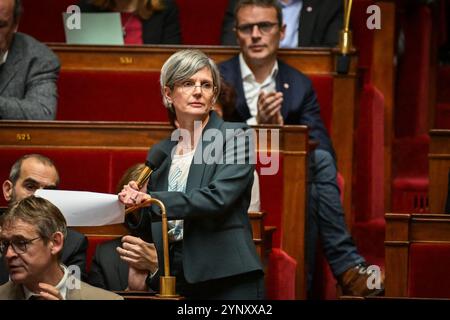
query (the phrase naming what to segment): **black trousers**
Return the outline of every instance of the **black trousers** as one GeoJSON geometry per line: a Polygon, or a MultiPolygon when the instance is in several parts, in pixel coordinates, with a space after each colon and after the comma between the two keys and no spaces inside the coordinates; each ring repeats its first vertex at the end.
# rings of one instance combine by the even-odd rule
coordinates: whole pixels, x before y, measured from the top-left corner
{"type": "Polygon", "coordinates": [[[264,273],[260,270],[236,275],[224,278],[210,280],[197,283],[188,283],[184,276],[182,261],[183,253],[183,246],[182,241],[171,243],[169,248],[170,254],[171,275],[176,277],[176,291],[187,299],[198,300],[258,300],[265,299],[264,284],[264,273]]]}

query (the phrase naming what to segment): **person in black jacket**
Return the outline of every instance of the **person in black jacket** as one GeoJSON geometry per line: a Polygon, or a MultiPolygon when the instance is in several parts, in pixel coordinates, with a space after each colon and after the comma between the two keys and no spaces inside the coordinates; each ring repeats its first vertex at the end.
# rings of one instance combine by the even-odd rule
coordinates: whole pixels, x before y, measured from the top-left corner
{"type": "MultiPolygon", "coordinates": [[[[225,122],[212,110],[221,88],[219,71],[214,62],[199,50],[181,50],[172,55],[162,66],[160,81],[164,104],[175,116],[178,125],[172,136],[153,146],[149,152],[148,159],[152,159],[159,151],[164,155],[161,165],[151,174],[147,193],[140,192],[136,182],[132,180],[119,194],[119,200],[127,206],[137,205],[153,197],[163,202],[167,210],[170,265],[171,275],[175,276],[177,292],[189,299],[213,299],[217,300],[240,299],[264,299],[264,271],[254,243],[248,213],[255,168],[251,153],[255,148],[252,139],[252,133],[246,124],[225,122]]],[[[163,250],[160,210],[156,205],[141,211],[141,220],[128,226],[140,233],[147,233],[151,230],[158,255],[158,272],[145,281],[156,291],[159,280],[165,270],[163,250]]]]}
{"type": "Polygon", "coordinates": [[[112,11],[121,13],[122,25],[125,44],[181,44],[181,37],[178,13],[178,9],[174,0],[134,0],[130,1],[118,0],[80,0],[78,4],[82,12],[107,12],[112,11]]]}
{"type": "MultiPolygon", "coordinates": [[[[287,38],[281,43],[281,47],[333,47],[338,44],[339,32],[343,27],[343,1],[331,0],[296,0],[290,1],[278,0],[283,9],[283,19],[287,25],[287,38]],[[299,11],[295,15],[295,10],[299,11]],[[289,13],[284,10],[292,11],[289,13]]],[[[229,5],[225,14],[222,30],[222,34],[221,41],[222,45],[237,45],[236,35],[234,30],[235,26],[235,8],[238,0],[229,0],[229,5]]]]}
{"type": "MultiPolygon", "coordinates": [[[[2,188],[4,197],[10,206],[27,197],[34,194],[37,189],[44,188],[56,188],[59,182],[59,176],[56,168],[53,162],[48,158],[42,155],[36,154],[29,154],[22,157],[15,162],[11,169],[9,178],[3,182],[2,188]]],[[[86,272],[86,252],[88,244],[87,237],[76,231],[68,228],[67,238],[64,242],[61,258],[61,262],[66,266],[70,266],[74,265],[80,268],[81,275],[83,280],[87,277],[86,272]]],[[[9,274],[2,256],[0,263],[0,284],[6,283],[9,278],[9,274]]]]}

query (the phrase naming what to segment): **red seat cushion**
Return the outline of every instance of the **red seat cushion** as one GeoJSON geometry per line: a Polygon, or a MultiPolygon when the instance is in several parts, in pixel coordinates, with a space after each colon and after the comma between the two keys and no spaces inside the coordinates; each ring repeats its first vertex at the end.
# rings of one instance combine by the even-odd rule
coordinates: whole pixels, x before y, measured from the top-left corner
{"type": "Polygon", "coordinates": [[[333,102],[333,77],[328,75],[324,76],[313,75],[310,78],[317,96],[318,101],[320,106],[320,113],[322,120],[330,135],[331,135],[332,129],[333,102]]]}
{"type": "Polygon", "coordinates": [[[78,3],[77,1],[71,0],[38,0],[40,1],[32,0],[22,0],[24,11],[19,26],[19,31],[30,35],[43,42],[65,42],[65,38],[62,17],[62,13],[66,11],[68,6],[78,3]]]}
{"type": "MultiPolygon", "coordinates": [[[[282,158],[280,154],[279,159],[279,169],[275,175],[265,175],[261,174],[261,168],[270,166],[265,164],[257,163],[257,169],[259,174],[260,190],[261,210],[267,212],[264,222],[265,226],[276,226],[276,230],[273,236],[273,246],[279,248],[281,244],[282,224],[281,220],[283,207],[283,181],[282,158]]],[[[276,158],[275,153],[270,156],[276,158]]],[[[261,156],[258,156],[258,160],[261,160],[261,156]]]]}
{"type": "Polygon", "coordinates": [[[226,9],[228,5],[228,0],[176,0],[179,10],[179,18],[183,44],[200,45],[219,45],[220,43],[223,20],[226,9]]]}
{"type": "Polygon", "coordinates": [[[410,245],[408,284],[408,296],[413,297],[440,298],[450,298],[450,278],[447,271],[450,270],[450,245],[449,243],[414,243],[410,245]]]}
{"type": "Polygon", "coordinates": [[[86,271],[89,272],[92,261],[95,254],[96,249],[98,245],[105,242],[116,238],[115,236],[93,235],[89,235],[87,236],[88,240],[88,246],[86,254],[86,271]]]}

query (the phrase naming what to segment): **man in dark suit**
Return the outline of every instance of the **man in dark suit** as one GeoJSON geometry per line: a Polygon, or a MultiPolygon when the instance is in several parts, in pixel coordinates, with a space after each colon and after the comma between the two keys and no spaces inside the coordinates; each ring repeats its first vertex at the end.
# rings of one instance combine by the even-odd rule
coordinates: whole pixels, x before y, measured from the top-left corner
{"type": "Polygon", "coordinates": [[[448,177],[448,191],[447,198],[446,202],[445,213],[450,214],[450,172],[449,170],[448,177]]]}
{"type": "MultiPolygon", "coordinates": [[[[338,44],[339,32],[343,27],[343,1],[331,0],[279,0],[280,4],[283,8],[283,19],[287,25],[288,38],[281,45],[281,47],[333,47],[338,44]]],[[[236,35],[234,31],[235,24],[235,20],[234,16],[237,0],[229,0],[229,5],[225,14],[222,31],[221,43],[224,45],[237,45],[236,35]]]]}
{"type": "Polygon", "coordinates": [[[30,36],[20,33],[16,33],[19,22],[21,10],[21,0],[1,0],[0,5],[0,119],[17,119],[50,120],[55,119],[57,102],[57,88],[56,84],[60,67],[58,59],[50,49],[30,36]]]}
{"type": "MultiPolygon", "coordinates": [[[[56,168],[52,161],[46,157],[36,154],[26,155],[15,162],[11,169],[9,179],[5,180],[2,186],[4,198],[10,206],[27,197],[34,194],[37,189],[44,188],[56,188],[59,182],[59,176],[56,168]]],[[[82,279],[86,279],[86,252],[88,244],[87,239],[85,236],[69,228],[61,256],[61,262],[67,266],[75,265],[80,268],[82,279]]],[[[9,274],[2,257],[0,263],[0,284],[8,282],[9,274]]]]}
{"type": "Polygon", "coordinates": [[[308,125],[310,138],[320,143],[310,155],[309,162],[308,186],[309,190],[307,238],[308,286],[310,290],[313,274],[317,240],[319,236],[327,259],[335,276],[343,289],[345,295],[365,295],[373,293],[368,288],[366,283],[368,276],[364,258],[358,253],[346,226],[336,179],[337,171],[335,157],[331,141],[320,117],[320,109],[310,80],[305,75],[277,59],[277,52],[279,44],[285,33],[285,27],[282,23],[281,8],[276,0],[244,0],[237,3],[236,20],[236,33],[241,49],[241,54],[219,65],[223,79],[237,90],[236,112],[233,116],[233,121],[245,121],[249,124],[308,125]]]}

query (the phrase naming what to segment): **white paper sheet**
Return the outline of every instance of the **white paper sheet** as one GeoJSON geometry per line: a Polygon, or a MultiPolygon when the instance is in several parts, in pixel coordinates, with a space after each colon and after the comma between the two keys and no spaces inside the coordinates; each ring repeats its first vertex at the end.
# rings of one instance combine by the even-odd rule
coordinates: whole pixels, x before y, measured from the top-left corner
{"type": "Polygon", "coordinates": [[[124,206],[118,199],[117,194],[109,194],[89,192],[80,191],[50,190],[41,189],[36,191],[36,196],[44,198],[48,200],[58,207],[66,219],[68,226],[98,226],[121,223],[124,222],[125,211],[124,206]]]}

